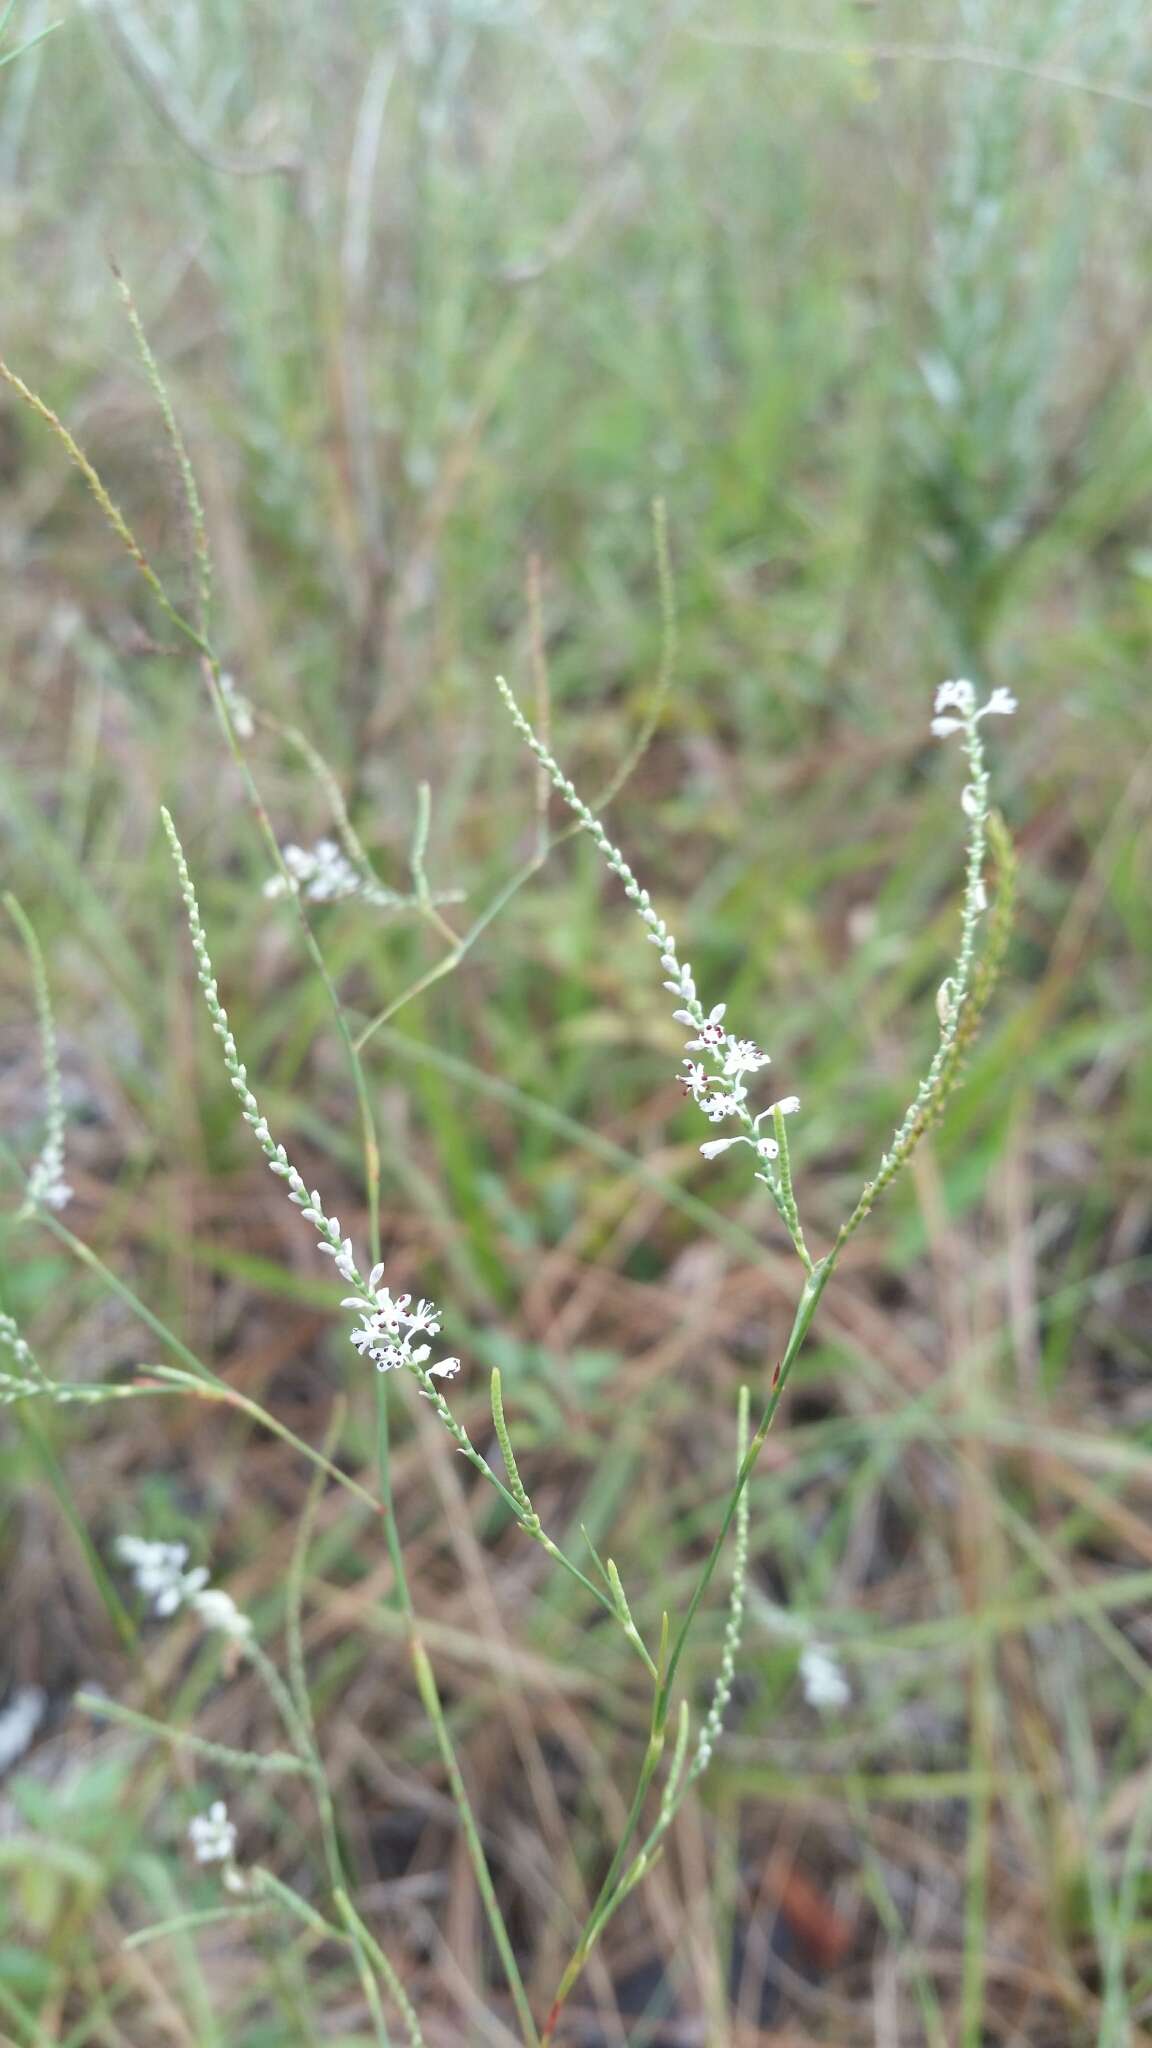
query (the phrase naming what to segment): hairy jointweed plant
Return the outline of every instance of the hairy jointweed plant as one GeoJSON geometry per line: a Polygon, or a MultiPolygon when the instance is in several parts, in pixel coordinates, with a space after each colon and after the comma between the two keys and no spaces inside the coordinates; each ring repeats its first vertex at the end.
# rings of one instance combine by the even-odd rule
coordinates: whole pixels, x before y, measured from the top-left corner
{"type": "MultiPolygon", "coordinates": [[[[768,1052],[729,1027],[723,1001],[707,1007],[670,926],[502,679],[498,687],[517,730],[638,913],[686,1039],[679,1081],[715,1134],[699,1143],[706,1161],[741,1147],[799,1261],[792,1333],[761,1384],[740,1392],[737,1462],[727,1499],[716,1506],[714,1540],[681,1612],[648,1641],[635,1619],[621,1568],[593,1551],[594,1577],[547,1530],[511,1437],[499,1371],[492,1372],[489,1403],[503,1477],[455,1415],[443,1385],[468,1367],[440,1346],[441,1310],[387,1273],[380,1254],[378,1146],[361,1053],[383,1016],[354,1036],[307,913],[311,904],[356,896],[370,909],[407,907],[441,933],[447,950],[406,996],[451,969],[550,850],[543,805],[536,853],[461,936],[448,924],[423,872],[429,801],[422,790],[410,858],[411,894],[387,890],[356,840],[330,772],[303,735],[291,736],[331,796],[335,835],[308,851],[278,842],[245,748],[261,718],[222,669],[211,634],[212,567],[196,482],[172,408],[126,287],[120,288],[183,480],[195,568],[195,620],[179,611],[88,459],[58,417],[2,364],[0,374],[57,436],[163,611],[192,647],[275,870],[266,892],[289,903],[331,1007],[359,1105],[368,1218],[366,1251],[355,1245],[317,1187],[311,1189],[268,1124],[221,998],[192,875],[172,816],[162,813],[202,995],[242,1120],[343,1284],[350,1350],[375,1372],[379,1462],[375,1491],[340,1469],[328,1444],[309,1444],[207,1366],[65,1226],[64,1111],[47,977],[33,930],[18,903],[8,902],[29,954],[45,1070],[45,1137],[26,1175],[24,1209],[137,1310],[177,1362],[147,1365],[129,1384],[72,1384],[50,1378],[9,1316],[0,1317],[0,1402],[96,1403],[154,1397],[225,1402],[275,1433],[315,1468],[288,1575],[285,1670],[263,1649],[255,1623],[181,1544],[123,1533],[115,1552],[153,1617],[198,1628],[217,1643],[224,1677],[245,1664],[265,1689],[284,1732],[284,1749],[260,1754],[228,1747],[99,1695],[80,1696],[90,1712],[187,1753],[217,1780],[286,1773],[306,1779],[315,1801],[324,1883],[299,1890],[245,1854],[244,1831],[218,1795],[190,1823],[193,1857],[221,1874],[221,1905],[207,1916],[285,1914],[344,1951],[356,1971],[377,2041],[388,2044],[397,2021],[413,2048],[423,2042],[422,2023],[395,1965],[357,1906],[344,1862],[339,1825],[317,1738],[300,1625],[309,1547],[322,1486],[331,1480],[374,1509],[394,1571],[416,1687],[431,1728],[523,2042],[538,2048],[554,2043],[564,2006],[603,1928],[652,1866],[672,1821],[720,1742],[739,1661],[749,1543],[749,1483],[822,1296],[849,1241],[943,1109],[983,1015],[1003,957],[1011,919],[1014,867],[1010,841],[991,802],[984,721],[1016,707],[1004,689],[982,701],[970,681],[948,681],[937,692],[932,732],[963,750],[967,861],[957,956],[937,995],[938,1046],[882,1158],[825,1250],[811,1247],[801,1216],[789,1150],[789,1121],[802,1107],[794,1095],[757,1105],[768,1052]],[[648,1686],[647,1733],[630,1803],[600,1889],[576,1935],[547,2014],[533,2013],[425,1645],[392,1509],[389,1393],[397,1374],[411,1381],[455,1446],[525,1534],[622,1632],[648,1686]],[[697,1721],[680,1679],[686,1651],[730,1535],[732,1548],[728,1615],[709,1702],[697,1721]]],[[[816,1705],[841,1703],[844,1680],[819,1645],[809,1645],[805,1686],[816,1705]]],[[[657,516],[657,548],[665,606],[665,686],[676,638],[662,514],[657,516]]],[[[134,1942],[156,1940],[202,1923],[198,1912],[141,1929],[134,1942]]],[[[107,1597],[121,1619],[124,1612],[110,1582],[107,1597]]]]}

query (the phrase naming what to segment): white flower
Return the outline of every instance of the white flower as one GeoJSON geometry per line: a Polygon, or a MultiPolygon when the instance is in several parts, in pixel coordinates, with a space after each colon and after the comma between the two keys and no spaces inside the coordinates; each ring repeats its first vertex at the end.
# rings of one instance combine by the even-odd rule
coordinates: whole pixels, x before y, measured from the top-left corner
{"type": "Polygon", "coordinates": [[[238,1830],[228,1817],[226,1804],[222,1801],[215,1801],[205,1814],[195,1816],[189,1823],[188,1833],[197,1861],[203,1864],[214,1862],[230,1863],[234,1860],[238,1830]]]}
{"type": "Polygon", "coordinates": [[[850,1688],[842,1671],[828,1651],[818,1643],[812,1641],[802,1652],[799,1666],[802,1685],[807,1703],[818,1710],[838,1710],[847,1706],[851,1698],[850,1688]]]}
{"type": "Polygon", "coordinates": [[[685,1070],[678,1078],[684,1091],[698,1102],[709,1085],[710,1077],[706,1068],[700,1063],[685,1059],[683,1063],[685,1070]]]}
{"type": "Polygon", "coordinates": [[[368,1295],[346,1297],[341,1305],[359,1311],[361,1324],[349,1334],[351,1343],[362,1355],[371,1359],[381,1373],[405,1368],[424,1372],[434,1377],[453,1378],[460,1370],[460,1360],[454,1357],[427,1364],[431,1354],[429,1345],[414,1345],[413,1340],[420,1335],[438,1336],[441,1318],[435,1303],[422,1297],[413,1309],[409,1293],[394,1298],[387,1286],[379,1285],[385,1268],[378,1264],[369,1275],[368,1295]]]}
{"type": "MultiPolygon", "coordinates": [[[[721,1023],[727,1007],[724,1003],[715,1005],[704,1022],[697,1027],[699,1036],[687,1042],[686,1050],[691,1051],[717,1047],[725,1042],[726,1034],[721,1023]]],[[[676,1014],[679,1020],[694,1023],[696,1021],[687,1013],[681,1012],[676,1014]]]]}
{"type": "Polygon", "coordinates": [[[264,885],[263,892],[267,899],[302,893],[309,902],[326,903],[358,897],[377,908],[391,908],[404,900],[357,869],[335,840],[325,836],[311,850],[292,843],[282,847],[281,856],[287,873],[274,875],[264,885]]]}
{"type": "Polygon", "coordinates": [[[64,1180],[62,1170],[62,1159],[58,1162],[45,1147],[45,1152],[33,1167],[28,1177],[27,1190],[30,1200],[48,1208],[58,1211],[67,1206],[74,1194],[73,1188],[64,1180]]]}
{"type": "Polygon", "coordinates": [[[252,1622],[240,1611],[229,1594],[221,1589],[210,1588],[193,1594],[190,1603],[194,1611],[206,1628],[217,1630],[236,1641],[246,1639],[252,1632],[252,1622]]]}
{"type": "Polygon", "coordinates": [[[727,1049],[723,1069],[724,1076],[730,1078],[757,1071],[770,1062],[769,1056],[752,1041],[728,1036],[726,1042],[727,1049]]]}
{"type": "Polygon", "coordinates": [[[153,1615],[167,1619],[185,1607],[190,1607],[206,1628],[217,1629],[238,1641],[251,1632],[251,1624],[226,1592],[208,1588],[209,1572],[204,1566],[185,1570],[188,1554],[186,1544],[157,1542],[124,1535],[115,1542],[116,1554],[131,1569],[137,1588],[151,1604],[153,1615]]]}
{"type": "Polygon", "coordinates": [[[189,1551],[184,1543],[155,1542],[130,1536],[120,1536],[115,1545],[116,1553],[131,1570],[138,1590],[151,1604],[152,1612],[160,1618],[172,1615],[206,1584],[209,1574],[204,1568],[185,1571],[189,1551]]]}
{"type": "Polygon", "coordinates": [[[717,1157],[733,1145],[743,1143],[750,1144],[762,1160],[774,1160],[779,1154],[779,1145],[775,1138],[757,1135],[760,1124],[777,1110],[783,1115],[795,1114],[800,1108],[799,1097],[789,1096],[779,1100],[752,1120],[752,1135],[744,1134],[734,1137],[711,1141],[701,1145],[699,1149],[704,1157],[710,1160],[717,1157]]]}
{"type": "Polygon", "coordinates": [[[717,1122],[736,1112],[739,1107],[739,1099],[732,1093],[720,1093],[704,1100],[699,1104],[704,1114],[712,1121],[717,1122]]]}
{"type": "Polygon", "coordinates": [[[357,1270],[351,1240],[346,1237],[339,1245],[321,1240],[319,1247],[320,1251],[331,1256],[334,1260],[336,1269],[349,1284],[355,1284],[357,1270]]]}
{"type": "Polygon", "coordinates": [[[970,682],[963,680],[942,684],[936,693],[935,712],[930,729],[935,736],[944,737],[971,728],[987,715],[1009,715],[1017,709],[1017,701],[1010,691],[1002,687],[994,689],[986,703],[977,709],[974,687],[970,682]],[[955,710],[959,716],[939,715],[955,710]]]}
{"type": "Polygon", "coordinates": [[[967,816],[972,820],[981,814],[983,804],[980,792],[974,785],[966,785],[961,794],[961,806],[967,816]]]}
{"type": "Polygon", "coordinates": [[[1012,715],[1018,708],[1018,701],[1009,690],[1003,687],[997,687],[992,693],[988,701],[976,715],[979,719],[989,715],[1012,715]]]}
{"type": "Polygon", "coordinates": [[[274,876],[264,886],[264,896],[271,897],[303,893],[308,901],[329,902],[355,895],[361,887],[361,878],[335,841],[324,837],[311,850],[289,843],[282,848],[282,857],[287,873],[274,876]]]}
{"type": "Polygon", "coordinates": [[[973,684],[965,678],[942,683],[937,689],[934,708],[937,715],[952,709],[958,710],[964,719],[971,716],[975,708],[976,696],[973,684]]]}

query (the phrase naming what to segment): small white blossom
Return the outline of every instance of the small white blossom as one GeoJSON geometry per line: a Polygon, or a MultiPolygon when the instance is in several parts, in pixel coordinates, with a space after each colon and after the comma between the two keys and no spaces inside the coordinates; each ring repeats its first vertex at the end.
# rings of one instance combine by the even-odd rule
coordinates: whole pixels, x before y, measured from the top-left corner
{"type": "Polygon", "coordinates": [[[184,1608],[190,1608],[206,1628],[220,1631],[238,1641],[251,1633],[251,1624],[225,1591],[208,1587],[209,1573],[204,1566],[186,1570],[188,1551],[186,1544],[155,1542],[131,1536],[120,1536],[115,1545],[117,1555],[131,1569],[138,1591],[150,1602],[153,1615],[167,1619],[184,1608]]]}
{"type": "Polygon", "coordinates": [[[843,1672],[828,1651],[818,1643],[812,1642],[805,1646],[800,1659],[800,1674],[806,1702],[819,1711],[837,1711],[847,1706],[851,1698],[851,1691],[843,1672]]]}
{"type": "Polygon", "coordinates": [[[1018,708],[1018,701],[1006,687],[996,687],[988,700],[976,716],[982,718],[988,715],[1012,715],[1018,708]]]}
{"type": "Polygon", "coordinates": [[[357,897],[377,907],[390,907],[401,899],[357,870],[335,840],[326,837],[319,840],[311,850],[295,844],[287,844],[280,850],[287,874],[277,874],[264,883],[264,897],[275,898],[300,893],[311,903],[329,903],[357,897]]]}
{"type": "Polygon", "coordinates": [[[779,1155],[779,1145],[775,1139],[764,1137],[753,1138],[743,1133],[736,1137],[706,1142],[699,1147],[702,1156],[710,1160],[717,1157],[732,1146],[738,1144],[749,1144],[760,1159],[771,1160],[779,1155]]]}
{"type": "Polygon", "coordinates": [[[188,1549],[184,1543],[154,1542],[131,1536],[120,1536],[115,1545],[117,1554],[131,1570],[138,1590],[150,1604],[154,1615],[164,1618],[173,1615],[207,1584],[209,1574],[202,1566],[186,1572],[188,1549]]]}
{"type": "Polygon", "coordinates": [[[739,1108],[739,1098],[730,1092],[711,1096],[701,1102],[700,1106],[706,1116],[712,1121],[717,1122],[737,1112],[739,1108]]]}
{"type": "Polygon", "coordinates": [[[971,716],[975,708],[976,696],[973,684],[964,678],[945,682],[938,687],[935,698],[934,708],[937,715],[952,709],[959,711],[964,719],[971,716]]]}
{"type": "Polygon", "coordinates": [[[208,1588],[193,1594],[189,1604],[205,1627],[220,1632],[235,1641],[243,1640],[252,1633],[252,1623],[238,1608],[229,1594],[221,1589],[208,1588]]]}
{"type": "Polygon", "coordinates": [[[216,1800],[205,1814],[195,1816],[189,1823],[188,1833],[197,1861],[203,1864],[214,1862],[230,1863],[234,1862],[237,1839],[236,1825],[229,1819],[225,1802],[216,1800]]]}
{"type": "MultiPolygon", "coordinates": [[[[963,680],[941,684],[936,694],[934,709],[937,715],[933,717],[930,728],[934,736],[943,737],[972,728],[987,715],[1010,715],[1018,708],[1016,699],[1010,691],[1002,687],[994,689],[985,704],[978,707],[974,687],[970,682],[963,680]],[[940,715],[955,711],[958,715],[940,715]]],[[[966,792],[962,800],[969,815],[976,815],[976,811],[969,808],[972,803],[979,807],[979,791],[966,792]]]]}
{"type": "Polygon", "coordinates": [[[409,1293],[394,1298],[389,1288],[380,1284],[384,1266],[376,1265],[369,1276],[368,1297],[358,1295],[345,1298],[342,1305],[360,1312],[361,1325],[351,1333],[350,1341],[362,1355],[371,1359],[380,1372],[417,1368],[439,1378],[455,1378],[461,1362],[453,1356],[428,1365],[431,1352],[428,1345],[414,1345],[413,1339],[424,1334],[436,1336],[440,1329],[439,1312],[434,1303],[422,1298],[413,1309],[409,1293]]]}
{"type": "Polygon", "coordinates": [[[322,1240],[318,1248],[322,1252],[332,1257],[335,1263],[336,1269],[349,1284],[354,1284],[356,1277],[356,1266],[351,1240],[347,1237],[339,1244],[322,1240]]]}
{"type": "Polygon", "coordinates": [[[685,1093],[699,1101],[709,1085],[711,1078],[706,1068],[700,1063],[685,1059],[683,1063],[685,1070],[678,1078],[685,1093]]]}
{"type": "Polygon", "coordinates": [[[731,1078],[754,1072],[771,1062],[769,1058],[752,1040],[742,1040],[728,1035],[723,1071],[725,1077],[731,1078]]]}
{"type": "Polygon", "coordinates": [[[31,1201],[56,1211],[62,1210],[72,1199],[75,1190],[63,1177],[61,1160],[49,1155],[48,1147],[30,1171],[27,1182],[27,1194],[31,1201]]]}
{"type": "Polygon", "coordinates": [[[706,1019],[701,1024],[687,1012],[674,1013],[678,1019],[697,1026],[699,1036],[687,1042],[686,1051],[715,1048],[725,1043],[727,1036],[723,1028],[722,1021],[727,1007],[723,1002],[714,1006],[706,1019]]]}

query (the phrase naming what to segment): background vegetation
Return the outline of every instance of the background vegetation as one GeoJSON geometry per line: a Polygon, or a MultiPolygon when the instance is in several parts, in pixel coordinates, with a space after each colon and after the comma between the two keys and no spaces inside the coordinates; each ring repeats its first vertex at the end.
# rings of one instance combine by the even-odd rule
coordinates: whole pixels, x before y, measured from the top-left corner
{"type": "MultiPolygon", "coordinates": [[[[1113,2044],[1152,2040],[1148,1841],[1152,1832],[1149,955],[1152,47],[1138,0],[772,8],[647,0],[97,0],[0,76],[2,353],[69,422],[178,592],[190,586],[178,480],[107,262],[131,281],[198,466],[216,564],[217,635],[258,718],[253,755],[279,839],[312,843],[332,808],[293,731],[320,749],[386,882],[405,892],[421,780],[433,790],[427,873],[462,931],[538,844],[540,792],[491,688],[496,670],[546,697],[555,748],[592,793],[660,717],[609,822],[694,960],[702,992],[771,1048],[778,1091],[802,1096],[792,1150],[812,1238],[836,1225],[908,1098],[954,933],[961,826],[953,760],[926,738],[932,687],[956,671],[1015,690],[1021,715],[996,733],[1000,793],[1022,851],[1022,910],[1005,993],[942,1134],[852,1248],[753,1485],[751,1613],[730,1737],[653,1878],[613,1928],[572,2010],[571,2042],[1113,2044]],[[676,677],[667,701],[654,495],[665,499],[680,622],[676,677]],[[796,1668],[808,1642],[831,1650],[852,1687],[844,1710],[809,1707],[796,1668]]],[[[62,1032],[75,1234],[226,1376],[353,1469],[372,1462],[372,1399],[303,1225],[253,1153],[201,1017],[158,813],[171,807],[198,879],[224,997],[276,1128],[362,1242],[355,1106],[325,1004],[218,736],[199,677],[46,431],[9,397],[0,404],[0,847],[45,948],[62,1032]]],[[[645,1631],[690,1583],[729,1479],[737,1383],[766,1379],[795,1297],[779,1231],[740,1173],[702,1163],[648,949],[589,846],[567,842],[507,903],[457,968],[402,1005],[369,1041],[389,1270],[446,1304],[457,1410],[484,1443],[488,1368],[499,1363],[536,1500],[578,1550],[580,1525],[622,1562],[645,1631]]],[[[259,1747],[261,1701],[177,1631],[118,1632],[96,1568],[122,1530],[188,1540],[275,1644],[307,1472],[277,1440],[189,1401],[4,1415],[0,1688],[42,1687],[45,1718],[0,1795],[0,2040],[260,2048],[367,2040],[355,1979],[323,1946],[234,1926],[125,1952],[130,1930],[218,1895],[183,1841],[215,1783],[73,1708],[80,1683],[259,1747]]],[[[627,1648],[510,1527],[415,1399],[397,1411],[397,1504],[424,1626],[530,1986],[546,2002],[565,1956],[566,1912],[598,1875],[644,1735],[627,1648]]],[[[383,1927],[436,2041],[512,2039],[372,1520],[338,1491],[321,1503],[305,1627],[309,1669],[362,1912],[383,1927]]],[[[0,1301],[71,1378],[126,1376],[158,1353],[139,1317],[46,1231],[9,1221],[41,1124],[34,1013],[18,934],[0,930],[0,1091],[7,1191],[0,1301]]],[[[352,1016],[367,1025],[444,956],[427,920],[350,905],[316,911],[315,929],[352,1016]]],[[[299,1883],[309,1850],[289,1781],[235,1802],[246,1849],[299,1883]]],[[[7,33],[26,36],[62,10],[30,0],[7,33]]],[[[698,1650],[705,1684],[724,1620],[718,1604],[698,1650]]]]}

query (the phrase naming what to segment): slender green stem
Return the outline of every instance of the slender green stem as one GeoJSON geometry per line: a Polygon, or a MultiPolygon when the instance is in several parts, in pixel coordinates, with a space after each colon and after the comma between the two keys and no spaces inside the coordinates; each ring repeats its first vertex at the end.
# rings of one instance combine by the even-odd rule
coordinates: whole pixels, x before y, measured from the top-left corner
{"type": "Polygon", "coordinates": [[[358,1052],[408,1004],[455,970],[475,944],[516,893],[538,873],[546,856],[538,850],[521,866],[497,892],[466,932],[459,936],[452,935],[453,942],[449,951],[405,988],[359,1031],[354,1041],[358,1052]]]}
{"type": "MultiPolygon", "coordinates": [[[[176,1915],[137,1930],[126,1937],[121,1945],[125,1951],[132,1951],[157,1941],[192,1932],[204,1927],[254,1918],[270,1909],[271,1899],[244,1904],[239,1901],[214,1907],[176,1915]]],[[[333,1939],[334,1931],[322,1922],[326,1939],[333,1939]]]]}
{"type": "Polygon", "coordinates": [[[593,1905],[584,1934],[564,1973],[543,2035],[542,2048],[551,2048],[562,2007],[584,1966],[590,1947],[622,1896],[619,1882],[627,1853],[662,1758],[674,1681],[698,1610],[712,1580],[728,1534],[779,1407],[794,1364],[806,1338],[820,1298],[835,1263],[834,1254],[813,1268],[805,1283],[784,1355],[773,1373],[769,1400],[743,1457],[715,1539],[663,1665],[653,1706],[651,1731],[632,1801],[609,1870],[593,1905]]]}
{"type": "Polygon", "coordinates": [[[416,2013],[390,1960],[362,1921],[344,1892],[336,1892],[337,1907],[349,1928],[358,1930],[371,1958],[375,1963],[402,2015],[412,2048],[425,2048],[424,2040],[416,2013]]]}
{"type": "MultiPolygon", "coordinates": [[[[392,1506],[387,1375],[377,1375],[377,1429],[378,1465],[385,1516],[386,1539],[393,1568],[397,1599],[406,1623],[410,1658],[424,1710],[429,1718],[459,1818],[473,1872],[516,2009],[527,2029],[534,2027],[526,1993],[491,1876],[476,1820],[455,1752],[433,1669],[422,1641],[392,1506]]],[[[481,1462],[515,1514],[519,1513],[516,1501],[481,1462]]],[[[428,1380],[430,1396],[439,1395],[434,1381],[428,1380]]],[[[535,2043],[534,2031],[527,2031],[525,2039],[535,2043]]]]}
{"type": "Polygon", "coordinates": [[[310,1766],[298,1756],[285,1752],[258,1753],[239,1750],[201,1737],[190,1730],[176,1728],[104,1696],[80,1691],[74,1697],[74,1705],[81,1711],[161,1742],[182,1748],[214,1765],[241,1773],[263,1775],[306,1774],[310,1766]]]}
{"type": "Polygon", "coordinates": [[[540,2048],[540,2040],[517,1961],[493,1885],[472,1807],[449,1736],[435,1677],[422,1641],[413,1633],[409,1649],[421,1699],[433,1727],[442,1760],[462,1822],[466,1844],[473,1871],[526,2043],[532,2048],[540,2048]]]}
{"type": "Polygon", "coordinates": [[[136,1315],[182,1362],[192,1377],[204,1385],[231,1396],[233,1391],[226,1382],[199,1358],[134,1292],[88,1245],[78,1238],[51,1212],[39,1212],[38,1221],[66,1246],[77,1260],[98,1276],[105,1287],[128,1305],[136,1315]]]}

